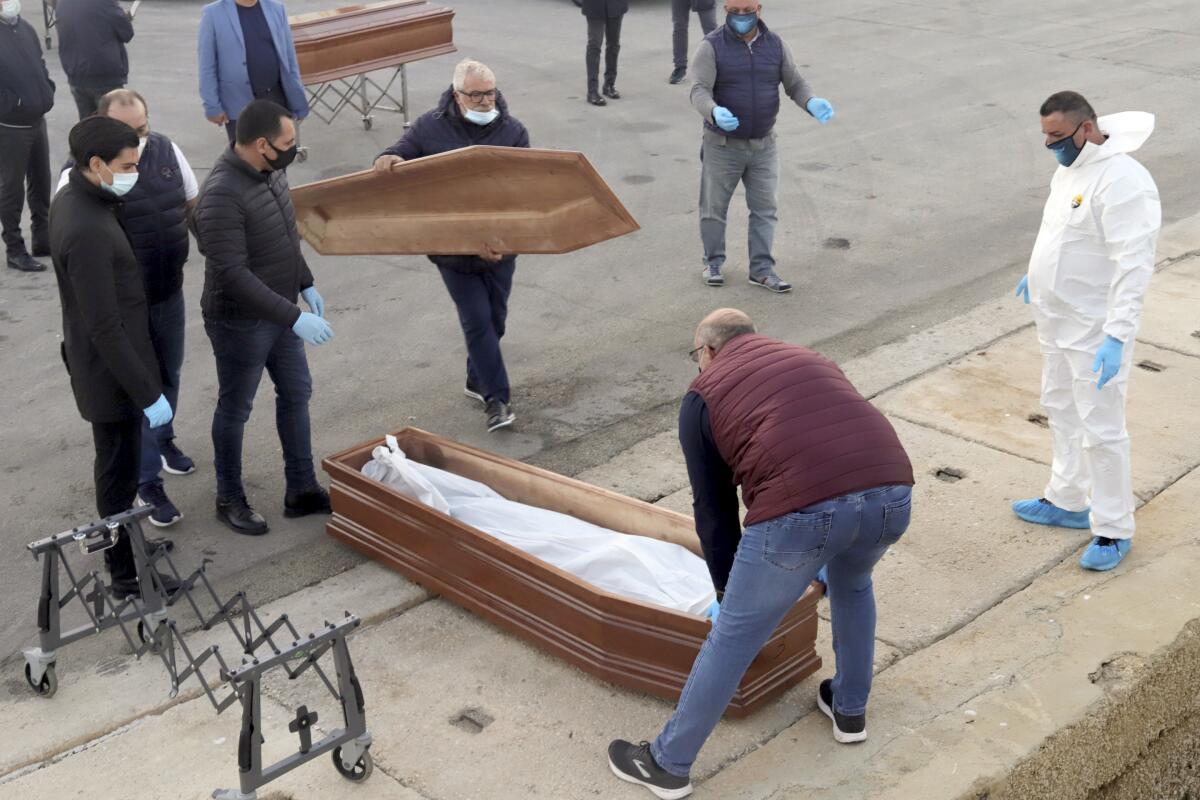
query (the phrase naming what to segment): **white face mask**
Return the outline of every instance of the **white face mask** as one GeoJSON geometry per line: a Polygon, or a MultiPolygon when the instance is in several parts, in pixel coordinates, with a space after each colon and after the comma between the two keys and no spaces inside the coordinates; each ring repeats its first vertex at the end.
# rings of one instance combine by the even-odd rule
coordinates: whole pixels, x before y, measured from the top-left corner
{"type": "Polygon", "coordinates": [[[468,121],[481,126],[485,126],[491,123],[498,117],[500,113],[498,109],[494,108],[489,111],[478,111],[469,109],[464,111],[464,116],[468,121]]]}
{"type": "Polygon", "coordinates": [[[0,18],[7,20],[14,20],[19,16],[21,9],[21,5],[20,0],[4,0],[0,5],[0,18]]]}
{"type": "Polygon", "coordinates": [[[135,172],[133,173],[110,173],[112,176],[112,184],[104,183],[102,179],[100,184],[103,189],[118,197],[123,197],[134,188],[138,180],[139,174],[135,172]]]}

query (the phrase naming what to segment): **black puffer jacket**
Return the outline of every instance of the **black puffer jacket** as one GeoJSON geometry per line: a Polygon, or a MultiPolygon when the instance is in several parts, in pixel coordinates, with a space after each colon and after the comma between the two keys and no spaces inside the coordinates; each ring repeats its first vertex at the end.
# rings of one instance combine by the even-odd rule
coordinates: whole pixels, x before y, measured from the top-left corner
{"type": "Polygon", "coordinates": [[[313,285],[313,278],[302,253],[285,171],[261,172],[243,160],[231,146],[219,159],[204,183],[193,216],[194,229],[206,263],[202,303],[203,315],[211,319],[263,319],[282,326],[292,327],[301,314],[296,302],[299,292],[313,285]]]}
{"type": "MultiPolygon", "coordinates": [[[[382,155],[388,154],[411,160],[476,145],[529,148],[530,144],[529,135],[523,124],[510,114],[502,94],[497,91],[496,106],[500,113],[494,121],[484,126],[474,124],[463,118],[451,87],[444,92],[437,108],[421,115],[400,141],[383,151],[382,155]]],[[[470,274],[486,272],[496,266],[476,256],[457,255],[453,256],[429,256],[430,260],[442,268],[470,274]]],[[[515,256],[509,256],[502,263],[515,260],[515,256]]]]}
{"type": "Polygon", "coordinates": [[[89,422],[106,423],[139,418],[143,409],[155,403],[162,390],[158,363],[151,337],[141,269],[118,218],[119,199],[95,186],[73,168],[67,186],[56,195],[50,209],[50,240],[62,309],[63,330],[62,357],[67,366],[75,399],[82,417],[89,422]]]}

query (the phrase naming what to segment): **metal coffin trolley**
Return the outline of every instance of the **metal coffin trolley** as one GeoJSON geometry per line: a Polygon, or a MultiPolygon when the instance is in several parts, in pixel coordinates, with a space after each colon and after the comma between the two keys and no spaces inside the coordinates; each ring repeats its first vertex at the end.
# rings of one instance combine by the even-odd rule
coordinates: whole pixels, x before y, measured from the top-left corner
{"type": "Polygon", "coordinates": [[[351,108],[360,116],[364,129],[371,129],[376,110],[403,114],[406,128],[409,123],[409,109],[406,64],[455,51],[452,26],[454,11],[423,0],[388,0],[368,5],[356,5],[291,17],[290,21],[302,81],[306,85],[311,113],[329,124],[346,108],[351,108]],[[370,74],[381,70],[390,70],[377,80],[370,74]],[[393,95],[398,80],[400,97],[393,95]]]}
{"type": "Polygon", "coordinates": [[[257,789],[316,758],[331,752],[335,768],[350,781],[365,781],[372,772],[371,737],[366,727],[364,698],[350,656],[346,639],[361,621],[349,613],[340,622],[326,623],[322,630],[302,636],[284,613],[266,626],[242,590],[222,602],[205,573],[207,561],[184,579],[162,547],[148,548],[140,523],[154,509],[146,507],[118,514],[28,544],[29,551],[42,562],[41,591],[38,604],[39,647],[25,649],[25,679],[34,692],[49,699],[58,691],[57,660],[62,647],[112,628],[119,628],[138,659],[147,652],[160,658],[170,677],[170,696],[175,698],[182,683],[194,675],[218,714],[236,702],[241,702],[241,732],[238,745],[239,789],[218,789],[211,795],[218,800],[256,800],[257,789]],[[301,704],[288,728],[299,737],[299,750],[273,764],[263,765],[261,697],[264,674],[280,668],[293,681],[311,670],[340,706],[344,724],[314,743],[311,728],[319,716],[301,704]],[[116,600],[97,572],[77,573],[64,553],[77,545],[88,555],[113,547],[122,528],[127,532],[137,567],[140,596],[116,600]],[[204,632],[227,625],[243,651],[241,664],[229,665],[216,644],[194,653],[171,612],[186,607],[204,632]],[[64,632],[62,610],[74,603],[85,611],[88,623],[64,632]],[[178,580],[181,587],[167,595],[154,576],[160,573],[178,580]],[[213,683],[203,672],[204,665],[215,665],[220,679],[213,683]],[[333,679],[319,661],[328,654],[333,660],[333,679]],[[207,616],[199,605],[210,603],[217,610],[207,616]],[[69,588],[63,591],[63,574],[69,588]]]}

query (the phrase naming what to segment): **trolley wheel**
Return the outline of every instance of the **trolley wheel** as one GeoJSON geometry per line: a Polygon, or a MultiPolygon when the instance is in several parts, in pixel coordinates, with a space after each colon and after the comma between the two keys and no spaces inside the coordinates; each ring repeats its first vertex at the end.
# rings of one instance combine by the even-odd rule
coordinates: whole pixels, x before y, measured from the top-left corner
{"type": "Polygon", "coordinates": [[[157,638],[152,636],[148,636],[145,625],[142,621],[138,621],[136,630],[139,641],[144,645],[149,645],[150,652],[157,654],[161,649],[161,644],[157,638]]]}
{"type": "Polygon", "coordinates": [[[26,682],[36,694],[43,697],[48,698],[52,697],[57,691],[58,687],[55,665],[54,663],[49,663],[39,683],[35,684],[32,679],[31,667],[26,663],[24,671],[26,682]]]}
{"type": "Polygon", "coordinates": [[[299,148],[297,152],[297,160],[301,163],[307,162],[308,155],[307,148],[299,148]]]}
{"type": "Polygon", "coordinates": [[[361,782],[366,780],[371,774],[373,770],[373,760],[368,750],[365,751],[351,770],[347,770],[343,765],[341,758],[341,746],[333,749],[332,758],[336,769],[345,779],[355,782],[361,782]]]}
{"type": "Polygon", "coordinates": [[[373,120],[371,117],[367,117],[362,120],[363,127],[365,131],[370,131],[373,126],[373,120]]]}
{"type": "Polygon", "coordinates": [[[45,38],[45,49],[48,50],[52,49],[53,43],[51,36],[47,35],[45,38]]]}

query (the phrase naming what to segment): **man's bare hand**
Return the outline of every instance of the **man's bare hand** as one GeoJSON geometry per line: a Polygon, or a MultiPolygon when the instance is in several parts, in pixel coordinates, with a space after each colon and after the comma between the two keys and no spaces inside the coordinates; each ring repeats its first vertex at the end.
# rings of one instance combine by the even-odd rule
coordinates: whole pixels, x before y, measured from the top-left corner
{"type": "Polygon", "coordinates": [[[489,263],[497,263],[503,259],[504,255],[494,250],[490,244],[485,244],[478,256],[485,261],[489,263]]]}
{"type": "Polygon", "coordinates": [[[215,125],[221,126],[228,123],[229,119],[226,113],[222,112],[216,115],[207,117],[208,120],[215,125]]]}
{"type": "Polygon", "coordinates": [[[386,154],[381,156],[374,161],[374,170],[384,172],[389,171],[398,165],[404,162],[404,159],[395,155],[386,154]]]}

